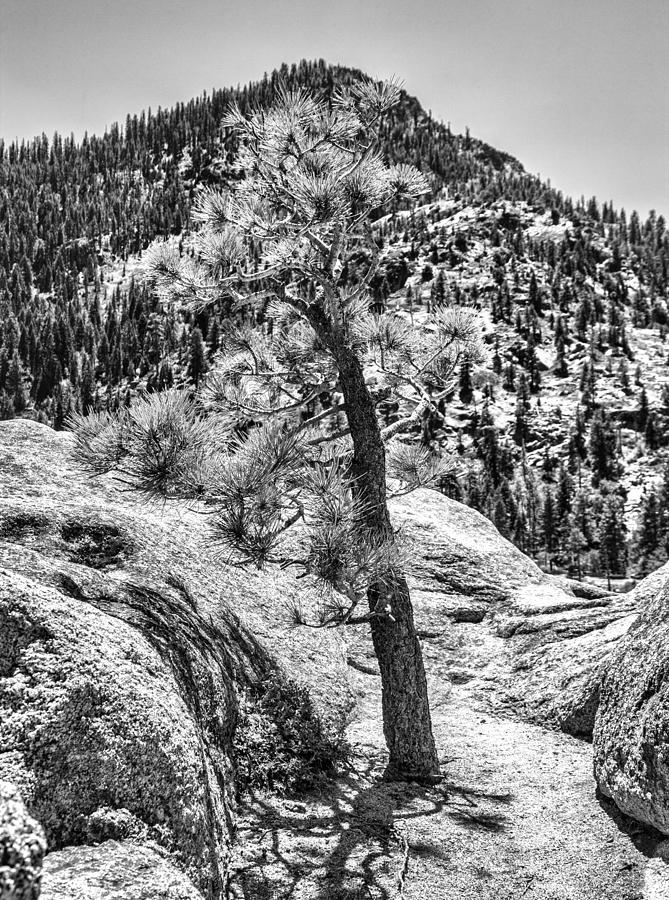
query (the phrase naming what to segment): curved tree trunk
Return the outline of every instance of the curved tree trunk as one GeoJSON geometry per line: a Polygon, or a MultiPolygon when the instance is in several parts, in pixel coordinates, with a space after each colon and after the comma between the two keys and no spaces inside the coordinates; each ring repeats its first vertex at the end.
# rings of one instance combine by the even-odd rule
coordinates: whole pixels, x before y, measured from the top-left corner
{"type": "MultiPolygon", "coordinates": [[[[372,639],[381,672],[383,728],[390,755],[385,777],[393,780],[408,777],[424,778],[438,774],[439,764],[433,735],[422,652],[416,632],[409,590],[404,575],[398,574],[393,585],[379,584],[369,590],[369,610],[374,610],[380,600],[390,606],[392,617],[378,616],[371,620],[372,639]]],[[[378,534],[385,537],[393,535],[386,498],[385,451],[372,398],[367,387],[360,362],[353,351],[345,347],[337,347],[335,352],[354,450],[353,471],[356,487],[370,504],[368,524],[378,534]]]]}

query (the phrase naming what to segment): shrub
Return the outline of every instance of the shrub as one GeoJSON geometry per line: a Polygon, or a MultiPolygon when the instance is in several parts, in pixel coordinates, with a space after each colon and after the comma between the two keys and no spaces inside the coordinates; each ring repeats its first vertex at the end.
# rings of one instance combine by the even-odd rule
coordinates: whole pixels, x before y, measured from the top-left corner
{"type": "Polygon", "coordinates": [[[234,742],[237,766],[238,785],[240,790],[267,789],[278,793],[313,788],[349,759],[350,748],[344,737],[344,718],[329,720],[316,710],[307,688],[292,679],[276,674],[265,681],[255,691],[249,692],[241,698],[239,719],[234,742]]]}

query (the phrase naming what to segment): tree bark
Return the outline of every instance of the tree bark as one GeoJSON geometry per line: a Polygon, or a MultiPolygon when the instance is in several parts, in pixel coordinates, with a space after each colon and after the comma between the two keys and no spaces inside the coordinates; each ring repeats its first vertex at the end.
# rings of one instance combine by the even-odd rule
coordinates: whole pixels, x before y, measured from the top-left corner
{"type": "MultiPolygon", "coordinates": [[[[390,756],[385,775],[386,779],[428,778],[439,774],[439,764],[432,729],[425,672],[421,648],[416,633],[409,589],[404,575],[399,573],[392,584],[380,583],[373,586],[368,593],[370,612],[387,604],[393,616],[375,616],[371,621],[372,641],[381,672],[383,729],[390,756]]],[[[378,535],[388,539],[393,533],[386,498],[385,448],[381,436],[375,407],[365,382],[361,364],[355,352],[346,347],[334,347],[354,450],[353,472],[355,488],[369,504],[368,526],[378,535]]]]}

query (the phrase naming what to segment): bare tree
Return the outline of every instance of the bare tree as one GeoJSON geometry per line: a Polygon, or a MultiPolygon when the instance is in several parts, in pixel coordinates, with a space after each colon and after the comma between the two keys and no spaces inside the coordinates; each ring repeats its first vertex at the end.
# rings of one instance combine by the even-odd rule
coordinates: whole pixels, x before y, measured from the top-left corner
{"type": "Polygon", "coordinates": [[[293,566],[327,585],[320,615],[310,623],[295,609],[296,622],[323,627],[368,623],[382,678],[384,732],[389,750],[387,778],[430,777],[440,772],[432,731],[425,673],[405,574],[406,556],[392,526],[387,501],[388,495],[433,484],[451,464],[410,439],[426,415],[437,415],[437,403],[453,389],[454,370],[464,356],[473,364],[482,358],[480,331],[472,310],[452,307],[410,320],[399,311],[370,314],[369,286],[379,267],[379,249],[373,235],[373,218],[401,199],[415,200],[430,189],[422,173],[407,165],[387,166],[375,149],[375,130],[401,94],[397,84],[362,82],[323,101],[302,93],[281,92],[272,108],[245,115],[235,106],[223,122],[239,135],[236,181],[228,191],[202,190],[193,215],[200,226],[185,256],[174,241],[158,242],[147,252],[146,267],[164,301],[199,308],[225,299],[233,311],[221,338],[220,357],[196,395],[181,391],[148,396],[120,414],[91,416],[75,422],[80,459],[95,472],[111,471],[148,495],[195,497],[211,507],[215,536],[240,564],[293,566]],[[396,400],[402,415],[382,427],[378,406],[396,400]]]}

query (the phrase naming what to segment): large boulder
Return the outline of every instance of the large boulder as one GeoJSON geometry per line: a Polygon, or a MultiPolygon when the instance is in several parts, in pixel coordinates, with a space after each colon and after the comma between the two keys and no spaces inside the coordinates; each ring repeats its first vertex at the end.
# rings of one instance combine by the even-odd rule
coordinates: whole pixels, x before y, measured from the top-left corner
{"type": "Polygon", "coordinates": [[[669,835],[669,565],[642,581],[637,590],[646,600],[642,612],[608,662],[600,686],[600,697],[593,739],[595,777],[602,793],[613,799],[621,811],[669,835]]]}
{"type": "Polygon", "coordinates": [[[1,775],[18,784],[30,811],[44,827],[51,849],[115,837],[116,820],[104,810],[127,810],[130,821],[176,855],[207,897],[219,897],[224,881],[229,842],[230,802],[229,754],[236,704],[229,673],[214,656],[205,656],[198,643],[190,645],[175,627],[171,652],[159,646],[166,638],[156,632],[154,640],[112,613],[103,612],[81,598],[0,568],[0,768],[1,775]]]}
{"type": "Polygon", "coordinates": [[[37,900],[40,894],[42,864],[46,846],[43,830],[40,826],[27,812],[19,793],[13,785],[6,781],[0,781],[0,900],[37,900]]]}
{"type": "Polygon", "coordinates": [[[30,421],[0,423],[0,776],[19,786],[29,812],[44,826],[50,849],[45,870],[44,896],[65,897],[63,884],[77,885],[76,897],[191,897],[193,892],[211,899],[223,896],[235,817],[234,738],[239,694],[281,671],[310,687],[318,708],[342,719],[350,706],[341,639],[330,633],[295,632],[282,606],[305,596],[304,588],[288,574],[248,573],[225,564],[211,547],[205,515],[177,505],[148,506],[107,479],[90,479],[78,472],[70,457],[71,438],[30,421]],[[150,871],[160,857],[161,888],[149,894],[150,871]],[[103,893],[116,881],[124,893],[103,893]]]}
{"type": "Polygon", "coordinates": [[[44,866],[45,887],[40,900],[202,900],[203,895],[195,888],[192,882],[157,845],[143,844],[128,840],[120,841],[110,839],[96,846],[73,846],[47,855],[44,866]]]}

